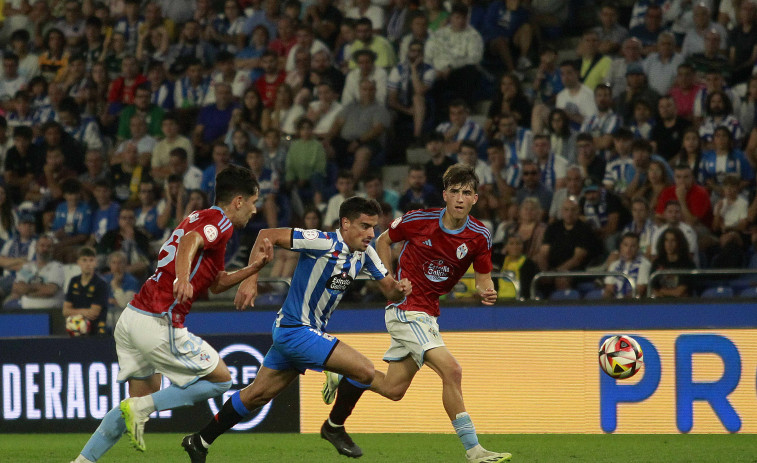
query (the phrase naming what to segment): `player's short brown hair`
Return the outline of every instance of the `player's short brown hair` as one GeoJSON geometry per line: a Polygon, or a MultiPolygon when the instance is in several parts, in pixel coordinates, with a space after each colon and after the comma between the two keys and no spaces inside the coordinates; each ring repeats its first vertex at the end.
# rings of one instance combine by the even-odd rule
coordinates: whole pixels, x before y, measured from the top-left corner
{"type": "Polygon", "coordinates": [[[445,172],[443,176],[443,185],[445,190],[454,185],[471,186],[476,193],[478,190],[479,184],[479,180],[472,167],[458,163],[449,167],[445,172]]]}

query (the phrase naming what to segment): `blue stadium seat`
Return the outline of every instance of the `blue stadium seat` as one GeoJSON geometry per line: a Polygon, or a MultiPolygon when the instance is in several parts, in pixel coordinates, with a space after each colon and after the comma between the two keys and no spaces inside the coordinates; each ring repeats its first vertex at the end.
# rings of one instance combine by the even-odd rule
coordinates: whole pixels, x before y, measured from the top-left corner
{"type": "Polygon", "coordinates": [[[597,283],[593,280],[591,281],[584,281],[576,283],[576,288],[581,294],[585,294],[590,292],[596,289],[597,287],[597,283]]]}
{"type": "Polygon", "coordinates": [[[603,298],[603,289],[601,288],[597,288],[592,290],[585,293],[583,298],[587,300],[598,300],[603,298]]]}
{"type": "Polygon", "coordinates": [[[753,286],[745,289],[740,292],[739,295],[740,297],[751,298],[757,298],[757,287],[753,286]]]}
{"type": "Polygon", "coordinates": [[[577,290],[573,289],[566,290],[557,290],[553,292],[550,296],[550,300],[578,300],[581,298],[580,294],[577,290]]]}
{"type": "Polygon", "coordinates": [[[701,294],[701,298],[724,298],[733,297],[734,293],[732,288],[728,286],[719,286],[715,287],[711,287],[704,290],[701,294]]]}

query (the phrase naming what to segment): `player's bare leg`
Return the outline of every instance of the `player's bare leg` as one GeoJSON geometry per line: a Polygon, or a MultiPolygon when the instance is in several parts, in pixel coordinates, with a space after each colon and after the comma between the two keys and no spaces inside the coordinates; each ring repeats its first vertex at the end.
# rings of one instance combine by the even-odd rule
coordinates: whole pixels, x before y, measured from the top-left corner
{"type": "Polygon", "coordinates": [[[441,346],[424,352],[424,362],[441,377],[443,387],[442,398],[443,404],[452,424],[466,451],[466,457],[469,462],[482,463],[497,463],[510,460],[512,454],[487,451],[480,445],[470,416],[465,409],[462,392],[462,368],[446,347],[441,346]]]}
{"type": "MultiPolygon", "coordinates": [[[[113,446],[121,437],[126,430],[125,422],[119,405],[110,410],[103,419],[101,423],[82,450],[81,454],[77,458],[73,463],[80,463],[95,462],[113,446]]],[[[146,396],[160,389],[161,378],[161,374],[157,374],[145,379],[129,379],[129,392],[132,397],[137,397],[146,396]]]]}
{"type": "Polygon", "coordinates": [[[376,371],[375,377],[371,385],[371,390],[393,401],[398,401],[402,399],[410,386],[415,375],[419,370],[417,363],[409,356],[402,360],[390,362],[386,373],[376,371]]]}

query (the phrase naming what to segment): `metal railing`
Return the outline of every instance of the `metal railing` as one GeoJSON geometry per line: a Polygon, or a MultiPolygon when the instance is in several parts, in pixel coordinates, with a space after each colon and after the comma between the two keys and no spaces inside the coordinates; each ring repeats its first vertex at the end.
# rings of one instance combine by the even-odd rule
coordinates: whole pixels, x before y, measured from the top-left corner
{"type": "MultiPolygon", "coordinates": [[[[521,293],[520,282],[519,280],[512,271],[506,271],[504,272],[495,272],[491,274],[492,280],[503,279],[513,284],[515,292],[514,300],[521,300],[521,293]]],[[[475,279],[475,274],[466,274],[461,277],[461,281],[463,279],[475,279]]]]}
{"type": "Polygon", "coordinates": [[[737,268],[733,268],[729,269],[666,269],[655,271],[650,275],[647,288],[647,297],[653,298],[653,282],[661,276],[670,275],[701,276],[716,276],[739,275],[757,275],[757,269],[737,268]]]}
{"type": "Polygon", "coordinates": [[[622,272],[600,271],[567,271],[563,272],[553,271],[546,271],[544,272],[540,272],[535,275],[531,283],[530,290],[531,298],[534,300],[539,300],[536,290],[538,280],[545,278],[558,278],[562,277],[577,278],[597,278],[610,276],[623,278],[628,281],[632,291],[632,297],[636,298],[638,296],[635,280],[627,274],[622,272]]]}

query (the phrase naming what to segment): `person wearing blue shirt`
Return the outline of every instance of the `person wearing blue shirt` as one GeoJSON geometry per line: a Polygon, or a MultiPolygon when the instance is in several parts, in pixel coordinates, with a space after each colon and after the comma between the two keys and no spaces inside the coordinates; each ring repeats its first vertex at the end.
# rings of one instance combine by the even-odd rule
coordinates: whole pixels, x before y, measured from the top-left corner
{"type": "Polygon", "coordinates": [[[109,272],[101,277],[108,286],[108,300],[109,310],[121,311],[130,302],[132,298],[139,290],[141,285],[138,279],[133,275],[126,271],[127,261],[127,257],[125,253],[121,251],[115,251],[108,255],[108,262],[109,272]]]}
{"type": "Polygon", "coordinates": [[[63,262],[73,262],[79,247],[89,239],[92,225],[92,213],[88,204],[81,199],[81,184],[76,178],[68,178],[61,185],[64,201],[56,209],[52,230],[57,241],[55,248],[55,258],[63,262]]]}
{"type": "Polygon", "coordinates": [[[109,181],[104,179],[95,182],[93,193],[97,208],[93,211],[92,224],[90,232],[95,242],[99,242],[103,235],[109,231],[116,229],[118,226],[118,216],[121,208],[119,203],[112,200],[112,188],[109,181]]]}
{"type": "Polygon", "coordinates": [[[742,189],[752,184],[756,178],[754,170],[741,150],[733,148],[733,140],[731,132],[726,126],[720,126],[715,129],[713,137],[713,150],[705,151],[702,155],[699,166],[699,175],[698,182],[709,190],[711,194],[711,204],[723,196],[722,185],[724,179],[729,173],[738,176],[741,180],[742,189]]]}
{"type": "Polygon", "coordinates": [[[201,183],[201,190],[206,193],[210,202],[213,203],[215,195],[215,180],[217,173],[228,167],[231,163],[231,155],[229,147],[225,143],[217,142],[213,144],[212,153],[212,159],[213,163],[203,171],[201,183]]]}
{"type": "Polygon", "coordinates": [[[136,221],[136,226],[142,229],[148,233],[150,240],[162,240],[166,230],[158,225],[158,217],[160,213],[157,200],[156,187],[152,181],[146,180],[139,184],[139,196],[140,206],[135,209],[136,221]]]}
{"type": "Polygon", "coordinates": [[[532,41],[533,34],[529,19],[530,15],[528,10],[522,6],[520,0],[496,0],[489,5],[484,16],[482,36],[492,52],[504,62],[508,70],[515,70],[515,63],[510,49],[517,48],[519,52],[518,69],[523,70],[533,67],[528,57],[532,41]]]}
{"type": "Polygon", "coordinates": [[[237,108],[233,102],[231,86],[226,83],[218,82],[215,87],[216,95],[216,100],[215,104],[206,106],[201,109],[197,119],[197,123],[193,132],[193,144],[198,147],[196,155],[196,164],[205,166],[209,165],[210,145],[217,141],[223,141],[229,126],[233,110],[237,108]],[[203,153],[206,157],[203,161],[202,157],[203,153]]]}

